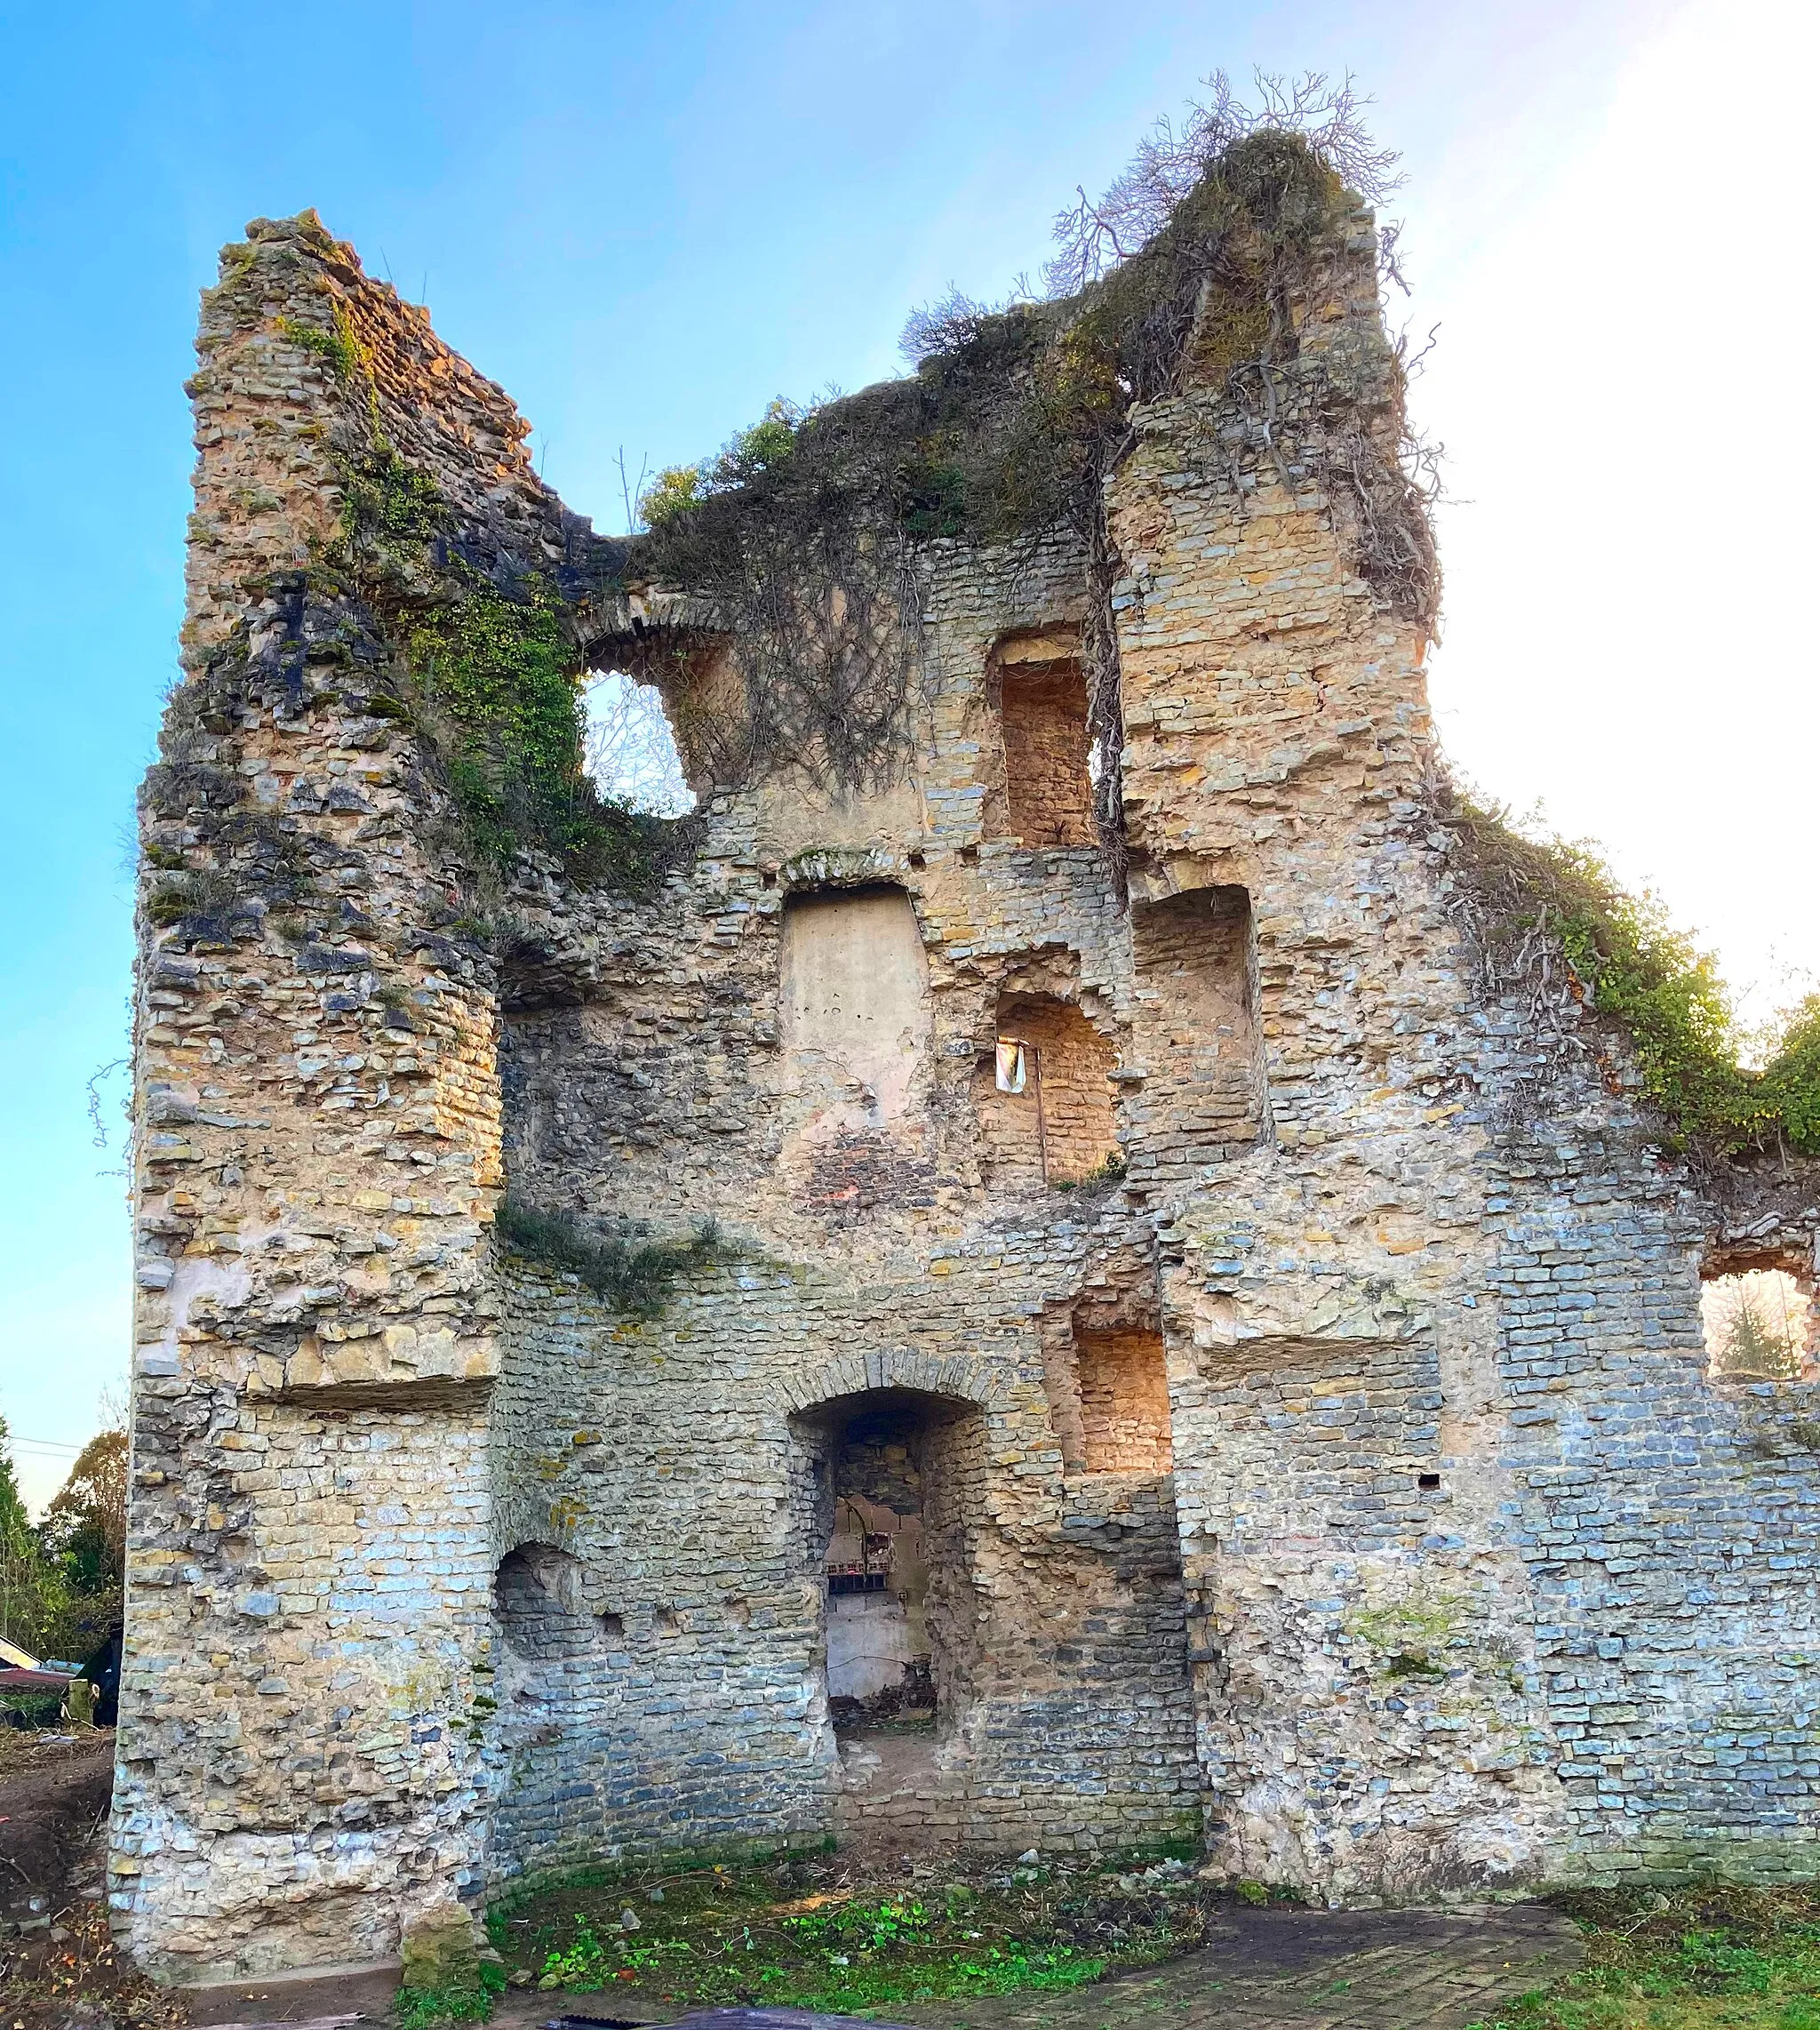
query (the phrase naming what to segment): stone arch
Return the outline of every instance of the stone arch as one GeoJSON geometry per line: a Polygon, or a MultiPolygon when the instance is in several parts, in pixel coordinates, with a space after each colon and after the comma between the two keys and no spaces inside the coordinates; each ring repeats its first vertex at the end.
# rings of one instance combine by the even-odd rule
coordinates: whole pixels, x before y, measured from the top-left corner
{"type": "Polygon", "coordinates": [[[900,1390],[939,1399],[994,1417],[1016,1413],[1032,1407],[1026,1398],[1033,1390],[1040,1400],[1041,1387],[1034,1382],[1019,1387],[1020,1378],[998,1364],[966,1355],[934,1355],[911,1346],[841,1352],[792,1377],[770,1382],[768,1390],[778,1411],[786,1418],[811,1414],[843,1399],[880,1391],[900,1390]]]}

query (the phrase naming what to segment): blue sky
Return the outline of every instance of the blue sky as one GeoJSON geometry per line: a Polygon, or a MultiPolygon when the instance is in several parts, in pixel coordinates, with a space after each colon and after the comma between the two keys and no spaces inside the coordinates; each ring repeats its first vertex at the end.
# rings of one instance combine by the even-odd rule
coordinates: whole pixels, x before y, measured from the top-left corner
{"type": "MultiPolygon", "coordinates": [[[[1762,1002],[1784,968],[1820,964],[1809,880],[1816,684],[1800,603],[1813,553],[1813,377],[1769,366],[1780,348],[1805,349],[1806,156],[1774,116],[1774,79],[1814,75],[1813,12],[1763,0],[1534,0],[1533,5],[1052,4],[616,5],[138,4],[0,11],[0,855],[5,906],[0,951],[0,1410],[25,1436],[74,1449],[93,1427],[98,1391],[125,1373],[128,1249],[117,1155],[92,1147],[84,1084],[125,1048],[132,797],[174,666],[190,450],[184,396],[197,293],[247,217],[314,206],[520,403],[553,484],[603,525],[619,525],[616,450],[659,466],[714,446],[780,391],[800,398],[893,373],[904,315],[953,284],[989,297],[1042,263],[1052,212],[1115,172],[1143,127],[1213,68],[1355,71],[1381,138],[1404,152],[1413,321],[1442,327],[1417,411],[1451,452],[1448,629],[1435,672],[1443,735],[1485,787],[1607,840],[1627,875],[1654,880],[1762,1002]]],[[[39,1498],[55,1485],[60,1454],[20,1457],[39,1498]]]]}

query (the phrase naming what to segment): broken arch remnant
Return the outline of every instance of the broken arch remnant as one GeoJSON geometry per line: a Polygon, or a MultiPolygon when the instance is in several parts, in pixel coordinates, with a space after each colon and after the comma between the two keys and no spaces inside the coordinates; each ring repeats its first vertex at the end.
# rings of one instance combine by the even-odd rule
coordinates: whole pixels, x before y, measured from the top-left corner
{"type": "MultiPolygon", "coordinates": [[[[186,672],[144,799],[133,1501],[111,1906],[133,1954],[184,1978],[387,1958],[419,1918],[531,1871],[605,1856],[803,1840],[874,1821],[925,1841],[1094,1849],[1193,1835],[1223,1870],[1341,1898],[1705,1867],[1776,1875],[1813,1866],[1811,1578],[1820,1405],[1806,1346],[1775,1375],[1708,1371],[1701,1276],[1777,1269],[1812,1287],[1812,1166],[1680,1167],[1603,1042],[1566,1067],[1466,962],[1422,794],[1431,763],[1420,621],[1376,592],[1345,504],[1261,441],[1214,343],[1188,343],[1175,390],[1143,406],[1106,492],[1120,752],[1089,746],[1080,655],[1103,563],[1067,525],[1002,543],[954,535],[915,551],[920,682],[903,754],[858,789],[790,765],[704,777],[743,643],[686,584],[624,586],[623,563],[538,481],[507,400],[312,219],[256,222],[204,308],[186,672]],[[502,684],[545,683],[560,641],[641,669],[661,684],[702,804],[658,876],[540,851],[475,859],[473,812],[512,821],[515,782],[451,739],[412,656],[483,655],[502,684]],[[718,1223],[643,1316],[491,1235],[506,1183],[520,1203],[653,1247],[718,1223]],[[851,1752],[883,1658],[936,1714],[920,1761],[851,1752]],[[893,1607],[871,1626],[828,1572],[878,1560],[893,1607]],[[1124,817],[1115,855],[1084,822],[1094,760],[1124,817]],[[375,537],[339,565],[357,482],[375,537]],[[500,613],[536,586],[544,618],[521,640],[500,613]]],[[[1338,436],[1394,425],[1368,220],[1345,217],[1281,387],[1313,362],[1338,436]]]]}

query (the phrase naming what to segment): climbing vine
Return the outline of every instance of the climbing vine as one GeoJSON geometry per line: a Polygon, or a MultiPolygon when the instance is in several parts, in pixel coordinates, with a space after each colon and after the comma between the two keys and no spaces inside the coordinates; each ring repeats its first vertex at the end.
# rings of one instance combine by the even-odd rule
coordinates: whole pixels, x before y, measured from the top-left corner
{"type": "Polygon", "coordinates": [[[1644,1091],[1669,1120],[1673,1145],[1727,1155],[1765,1150],[1820,1156],[1820,995],[1811,995],[1782,1019],[1760,1070],[1743,1062],[1744,1037],[1715,963],[1671,923],[1656,898],[1628,893],[1592,845],[1529,836],[1443,780],[1433,790],[1430,817],[1440,829],[1454,878],[1455,908],[1472,938],[1488,992],[1521,999],[1548,1059],[1563,1061],[1580,1043],[1582,1012],[1616,1027],[1626,1039],[1644,1091]]]}
{"type": "Polygon", "coordinates": [[[531,577],[503,591],[468,563],[447,539],[454,519],[433,480],[402,460],[380,434],[361,456],[342,458],[342,537],[358,583],[403,652],[407,681],[396,709],[416,725],[447,782],[473,850],[483,866],[504,875],[527,845],[554,852],[577,875],[628,888],[644,885],[659,872],[675,843],[675,826],[630,811],[602,795],[586,770],[579,656],[569,624],[569,607],[545,581],[531,577]]]}

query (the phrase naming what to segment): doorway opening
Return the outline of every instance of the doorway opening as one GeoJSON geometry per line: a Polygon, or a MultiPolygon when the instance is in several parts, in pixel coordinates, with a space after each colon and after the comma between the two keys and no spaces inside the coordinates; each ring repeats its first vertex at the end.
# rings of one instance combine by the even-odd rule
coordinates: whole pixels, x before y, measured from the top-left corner
{"type": "Polygon", "coordinates": [[[840,1819],[852,1828],[885,1826],[903,1834],[929,1824],[952,1785],[951,1755],[975,1674],[976,1638],[969,1548],[970,1493],[985,1465],[982,1419],[973,1405],[914,1390],[889,1387],[835,1400],[798,1419],[813,1489],[808,1547],[822,1597],[826,1698],[840,1761],[840,1819]]]}

